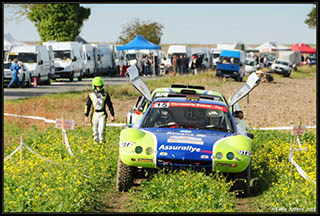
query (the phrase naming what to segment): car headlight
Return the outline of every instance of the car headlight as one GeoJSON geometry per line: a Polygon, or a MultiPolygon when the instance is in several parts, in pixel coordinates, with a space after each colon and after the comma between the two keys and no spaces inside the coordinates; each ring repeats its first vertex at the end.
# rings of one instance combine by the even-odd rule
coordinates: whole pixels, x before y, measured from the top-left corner
{"type": "Polygon", "coordinates": [[[217,160],[218,159],[222,159],[223,155],[221,152],[218,152],[216,155],[217,160]]]}
{"type": "Polygon", "coordinates": [[[152,147],[148,147],[146,150],[146,154],[149,155],[151,155],[153,152],[153,148],[152,147]]]}
{"type": "Polygon", "coordinates": [[[135,152],[138,154],[142,153],[143,149],[141,146],[137,146],[135,149],[135,152]]]}
{"type": "Polygon", "coordinates": [[[227,155],[227,157],[230,161],[231,160],[234,158],[234,154],[231,152],[230,151],[227,155]]]}

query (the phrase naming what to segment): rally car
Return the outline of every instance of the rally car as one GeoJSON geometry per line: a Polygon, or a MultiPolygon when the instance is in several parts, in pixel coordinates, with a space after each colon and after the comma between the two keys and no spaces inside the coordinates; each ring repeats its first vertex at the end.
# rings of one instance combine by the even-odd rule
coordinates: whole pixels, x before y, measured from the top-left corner
{"type": "Polygon", "coordinates": [[[204,94],[178,94],[174,92],[170,92],[164,97],[152,98],[150,93],[138,77],[138,71],[129,69],[127,70],[132,72],[130,78],[132,82],[139,81],[134,85],[144,96],[149,102],[149,104],[136,122],[130,127],[121,131],[120,136],[119,157],[117,175],[117,189],[120,191],[127,191],[133,184],[133,180],[141,171],[150,170],[157,170],[161,168],[182,168],[191,167],[197,169],[204,169],[211,172],[221,172],[226,173],[239,181],[236,181],[236,188],[243,190],[245,196],[250,193],[250,182],[251,152],[252,138],[244,134],[240,134],[232,114],[229,104],[233,105],[246,95],[259,81],[255,78],[249,77],[246,85],[239,89],[229,102],[217,100],[204,94]]]}

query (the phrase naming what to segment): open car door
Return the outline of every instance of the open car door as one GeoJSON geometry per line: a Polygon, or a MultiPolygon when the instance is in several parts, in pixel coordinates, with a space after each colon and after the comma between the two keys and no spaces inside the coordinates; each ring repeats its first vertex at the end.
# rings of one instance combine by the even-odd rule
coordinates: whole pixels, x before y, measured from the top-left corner
{"type": "Polygon", "coordinates": [[[147,100],[151,102],[152,101],[151,94],[148,88],[141,78],[139,76],[139,72],[135,65],[131,65],[127,70],[128,74],[129,74],[130,80],[134,86],[147,100]]]}
{"type": "Polygon", "coordinates": [[[247,80],[247,82],[239,89],[237,91],[233,96],[232,94],[229,104],[229,106],[232,107],[232,111],[233,110],[233,106],[239,101],[251,92],[255,87],[259,85],[260,81],[260,79],[257,75],[256,73],[251,73],[247,80]]]}

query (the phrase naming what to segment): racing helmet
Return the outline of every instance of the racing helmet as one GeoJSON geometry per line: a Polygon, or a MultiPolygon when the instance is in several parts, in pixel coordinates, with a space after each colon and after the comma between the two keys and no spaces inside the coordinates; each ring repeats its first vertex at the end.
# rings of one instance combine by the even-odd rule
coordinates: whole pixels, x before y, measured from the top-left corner
{"type": "Polygon", "coordinates": [[[223,116],[223,111],[215,110],[207,110],[206,117],[207,115],[208,123],[211,125],[218,126],[222,120],[223,116]]]}
{"type": "Polygon", "coordinates": [[[101,77],[95,77],[92,81],[92,90],[95,90],[97,86],[100,86],[101,87],[100,91],[104,90],[103,86],[103,84],[104,86],[103,81],[101,77]]]}

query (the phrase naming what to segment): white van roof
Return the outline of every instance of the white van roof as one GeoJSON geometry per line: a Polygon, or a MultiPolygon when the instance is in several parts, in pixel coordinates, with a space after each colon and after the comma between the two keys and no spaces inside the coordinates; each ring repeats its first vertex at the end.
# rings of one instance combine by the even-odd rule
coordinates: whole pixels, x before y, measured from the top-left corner
{"type": "Polygon", "coordinates": [[[167,51],[168,54],[173,53],[187,53],[187,47],[184,45],[170,45],[168,49],[168,53],[167,51]]]}
{"type": "Polygon", "coordinates": [[[71,50],[73,46],[79,46],[80,48],[80,43],[76,42],[45,42],[42,44],[47,45],[52,45],[53,50],[71,50]]]}
{"type": "Polygon", "coordinates": [[[17,52],[32,53],[36,53],[37,51],[36,45],[25,45],[23,46],[15,46],[11,48],[10,52],[17,52]]]}

